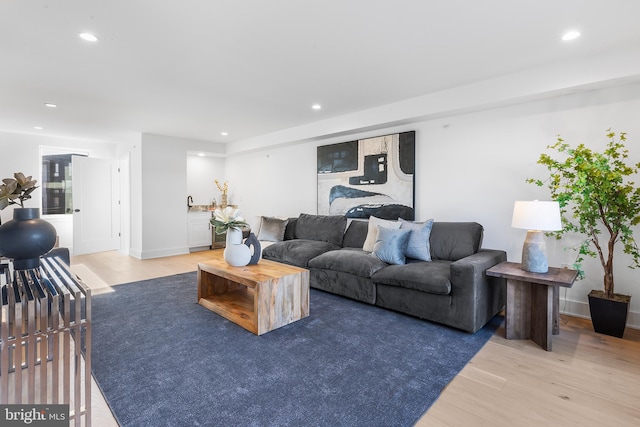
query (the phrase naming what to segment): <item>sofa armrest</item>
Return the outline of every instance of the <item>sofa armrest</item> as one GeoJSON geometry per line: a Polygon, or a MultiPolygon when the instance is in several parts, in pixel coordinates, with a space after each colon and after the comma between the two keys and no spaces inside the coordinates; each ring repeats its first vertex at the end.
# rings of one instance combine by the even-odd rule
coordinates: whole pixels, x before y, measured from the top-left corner
{"type": "MultiPolygon", "coordinates": [[[[455,271],[456,275],[466,275],[479,272],[484,273],[486,270],[506,260],[506,252],[501,250],[487,249],[481,249],[476,253],[451,263],[452,280],[454,276],[453,274],[455,271]]],[[[471,278],[471,276],[465,276],[467,280],[471,278]]]]}
{"type": "Polygon", "coordinates": [[[473,332],[481,328],[489,320],[504,307],[506,291],[506,280],[486,276],[486,270],[495,265],[507,260],[507,255],[505,251],[489,249],[480,249],[477,253],[454,262],[451,265],[451,288],[452,306],[458,317],[475,316],[467,321],[473,324],[473,332]]]}

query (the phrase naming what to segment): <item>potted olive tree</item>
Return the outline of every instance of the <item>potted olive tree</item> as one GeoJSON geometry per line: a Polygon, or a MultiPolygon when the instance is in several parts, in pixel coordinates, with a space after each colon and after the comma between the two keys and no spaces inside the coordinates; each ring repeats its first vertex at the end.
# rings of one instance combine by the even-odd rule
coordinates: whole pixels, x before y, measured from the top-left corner
{"type": "Polygon", "coordinates": [[[619,241],[624,252],[630,256],[629,268],[640,267],[640,253],[633,235],[633,227],[640,223],[640,190],[630,178],[638,173],[640,163],[628,165],[628,151],[625,146],[627,138],[624,132],[617,134],[609,128],[606,135],[608,142],[603,152],[597,152],[581,144],[573,148],[559,136],[555,144],[547,147],[561,156],[560,161],[543,152],[537,163],[547,167],[550,175],[546,180],[528,179],[527,182],[548,187],[554,200],[558,201],[561,208],[563,230],[551,233],[559,239],[566,233],[576,233],[584,236],[584,240],[572,248],[578,253],[573,267],[578,270],[580,279],[584,277],[582,265],[585,256],[599,259],[604,272],[603,290],[592,290],[589,295],[589,303],[592,321],[596,332],[623,337],[631,296],[614,293],[614,248],[619,241]]]}

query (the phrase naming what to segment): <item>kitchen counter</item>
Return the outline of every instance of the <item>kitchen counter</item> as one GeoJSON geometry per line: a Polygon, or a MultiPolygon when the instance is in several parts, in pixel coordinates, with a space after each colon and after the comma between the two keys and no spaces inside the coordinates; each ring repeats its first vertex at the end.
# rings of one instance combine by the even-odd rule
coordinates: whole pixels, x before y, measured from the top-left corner
{"type": "Polygon", "coordinates": [[[216,208],[215,206],[209,205],[194,205],[190,207],[188,207],[188,213],[209,212],[213,212],[216,208]]]}

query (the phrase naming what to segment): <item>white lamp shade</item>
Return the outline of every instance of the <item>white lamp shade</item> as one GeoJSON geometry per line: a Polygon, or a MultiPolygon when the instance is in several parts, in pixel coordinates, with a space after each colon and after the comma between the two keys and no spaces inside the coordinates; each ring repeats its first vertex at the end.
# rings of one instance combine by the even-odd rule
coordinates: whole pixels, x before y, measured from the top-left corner
{"type": "Polygon", "coordinates": [[[512,222],[512,227],[529,230],[552,231],[557,231],[562,229],[559,203],[555,201],[534,201],[515,201],[512,222]]]}

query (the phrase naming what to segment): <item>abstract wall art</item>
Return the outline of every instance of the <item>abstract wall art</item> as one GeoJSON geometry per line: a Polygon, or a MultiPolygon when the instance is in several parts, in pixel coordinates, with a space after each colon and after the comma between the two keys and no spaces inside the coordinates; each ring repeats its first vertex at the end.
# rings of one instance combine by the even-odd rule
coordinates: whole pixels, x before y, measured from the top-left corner
{"type": "Polygon", "coordinates": [[[415,199],[414,183],[415,173],[415,131],[406,132],[352,141],[317,147],[317,188],[318,199],[317,212],[321,215],[344,215],[350,218],[367,218],[372,215],[379,218],[395,220],[400,217],[410,221],[415,219],[414,207],[415,199]]]}

